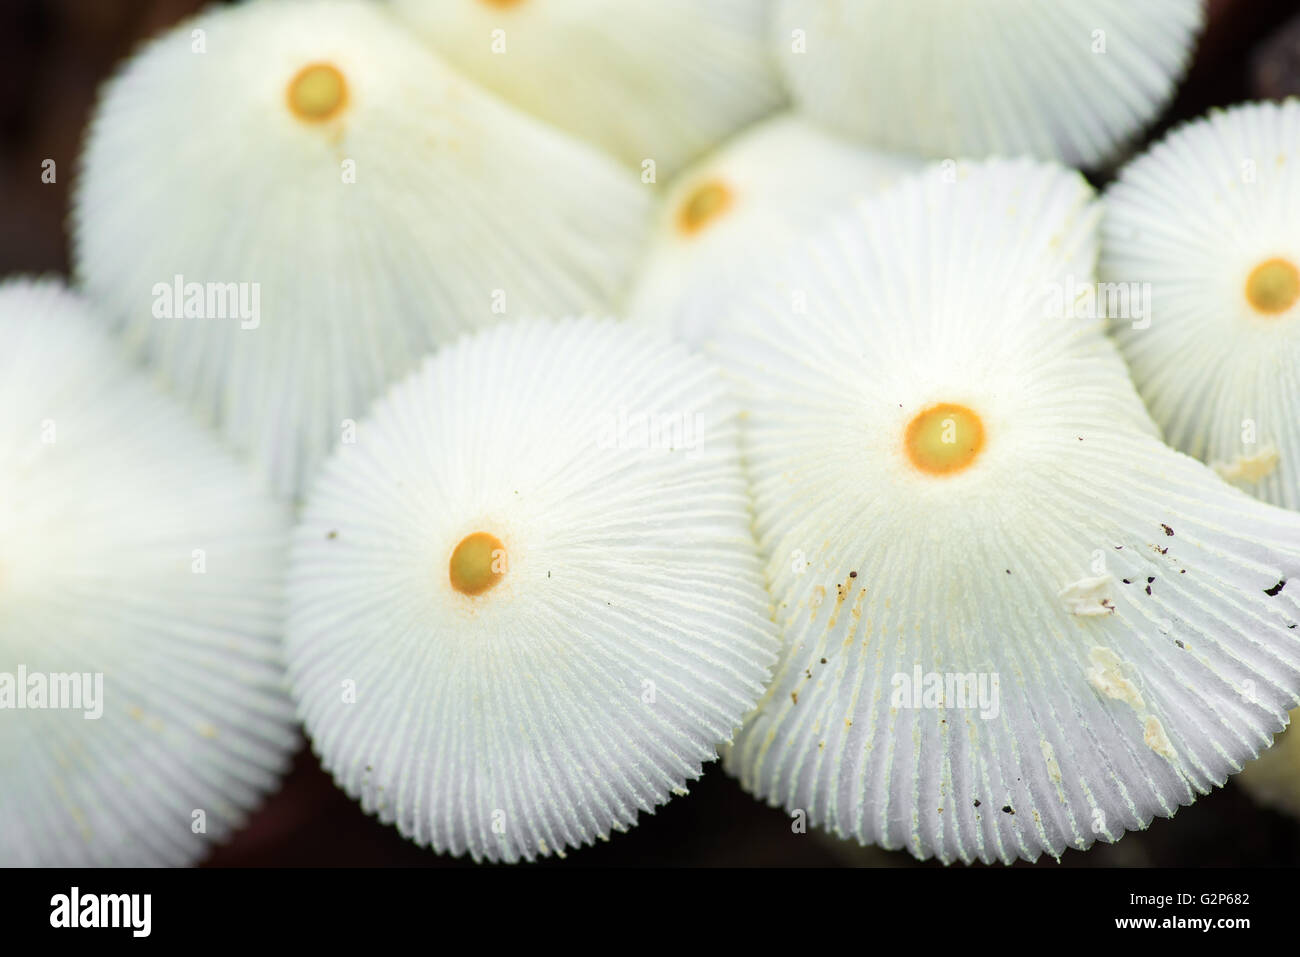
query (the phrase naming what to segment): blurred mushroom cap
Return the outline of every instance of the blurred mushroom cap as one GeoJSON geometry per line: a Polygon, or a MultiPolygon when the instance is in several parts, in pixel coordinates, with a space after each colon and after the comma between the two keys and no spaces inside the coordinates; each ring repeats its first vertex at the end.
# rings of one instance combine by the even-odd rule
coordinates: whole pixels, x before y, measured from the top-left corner
{"type": "Polygon", "coordinates": [[[669,177],[689,162],[713,149],[730,134],[778,108],[785,100],[767,43],[768,0],[663,0],[630,3],[614,0],[393,0],[394,12],[453,65],[518,106],[609,151],[623,162],[642,170],[645,160],[653,160],[656,177],[669,177]]]}
{"type": "Polygon", "coordinates": [[[1057,2],[954,3],[945,0],[777,0],[772,37],[776,57],[800,110],[878,147],[939,158],[1028,155],[1088,168],[1103,165],[1160,113],[1188,65],[1204,14],[1202,0],[1064,0],[1057,2]]]}
{"type": "Polygon", "coordinates": [[[181,865],[199,861],[211,842],[225,839],[278,781],[298,740],[281,663],[282,585],[287,516],[258,486],[251,474],[170,400],[127,366],[86,303],[53,281],[9,280],[0,286],[0,467],[0,861],[7,865],[67,867],[181,865]]]}
{"type": "Polygon", "coordinates": [[[757,124],[674,178],[661,202],[649,250],[638,269],[628,299],[627,312],[634,321],[667,329],[694,346],[707,341],[728,305],[761,271],[780,261],[803,235],[839,210],[879,191],[904,174],[920,167],[921,160],[869,149],[850,143],[796,115],[784,114],[757,124]]]}
{"type": "Polygon", "coordinates": [[[149,42],[106,86],[89,134],[73,215],[76,276],[129,346],[237,447],[248,452],[279,493],[292,498],[302,489],[319,460],[381,390],[435,346],[499,318],[531,311],[604,312],[621,293],[642,242],[650,196],[633,175],[597,151],[515,110],[446,67],[373,4],[343,0],[258,1],[213,9],[149,42]]]}
{"type": "MultiPolygon", "coordinates": [[[[1261,804],[1295,817],[1300,817],[1300,738],[1289,728],[1277,736],[1273,745],[1263,752],[1257,760],[1251,762],[1233,779],[1261,804]]],[[[1299,709],[1292,711],[1289,717],[1292,725],[1300,713],[1299,709]]]]}

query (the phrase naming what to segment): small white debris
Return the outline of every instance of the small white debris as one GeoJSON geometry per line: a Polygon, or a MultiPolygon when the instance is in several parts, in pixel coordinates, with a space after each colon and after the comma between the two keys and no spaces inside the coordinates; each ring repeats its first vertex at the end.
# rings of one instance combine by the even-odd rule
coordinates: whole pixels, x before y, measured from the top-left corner
{"type": "Polygon", "coordinates": [[[1240,483],[1254,483],[1268,476],[1275,470],[1280,458],[1278,449],[1270,444],[1254,455],[1239,455],[1231,462],[1211,462],[1211,466],[1225,481],[1240,483]]]}
{"type": "Polygon", "coordinates": [[[1088,679],[1095,689],[1107,697],[1122,701],[1140,713],[1146,712],[1145,702],[1135,684],[1122,674],[1122,660],[1112,650],[1102,647],[1094,647],[1089,653],[1089,660],[1093,667],[1087,673],[1088,679]]]}
{"type": "Polygon", "coordinates": [[[1176,753],[1159,720],[1152,715],[1147,715],[1143,723],[1144,735],[1144,742],[1155,752],[1171,762],[1176,759],[1176,753]]]}
{"type": "Polygon", "coordinates": [[[1067,586],[1057,593],[1071,613],[1082,616],[1095,616],[1115,613],[1115,605],[1109,596],[1110,588],[1114,581],[1111,575],[1105,574],[1100,576],[1085,578],[1067,586]]]}
{"type": "Polygon", "coordinates": [[[1045,761],[1048,774],[1050,779],[1057,785],[1061,784],[1062,777],[1058,762],[1055,757],[1053,746],[1046,740],[1044,739],[1040,741],[1041,751],[1045,761]]]}
{"type": "Polygon", "coordinates": [[[1146,709],[1145,702],[1136,685],[1122,673],[1123,662],[1115,652],[1103,647],[1093,647],[1089,653],[1089,660],[1092,666],[1087,673],[1088,680],[1098,692],[1110,698],[1124,702],[1134,710],[1142,727],[1144,743],[1155,752],[1172,763],[1177,760],[1177,754],[1160,721],[1146,709]]]}

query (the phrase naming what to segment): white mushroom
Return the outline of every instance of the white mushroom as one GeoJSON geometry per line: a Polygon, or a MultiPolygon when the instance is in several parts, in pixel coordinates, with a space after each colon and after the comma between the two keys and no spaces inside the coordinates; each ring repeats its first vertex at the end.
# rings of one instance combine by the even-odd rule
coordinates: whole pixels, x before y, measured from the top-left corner
{"type": "Polygon", "coordinates": [[[240,465],[174,403],[129,369],[81,300],[52,282],[9,281],[0,289],[0,533],[0,864],[25,866],[174,865],[192,863],[235,828],[279,778],[297,741],[280,659],[282,579],[287,517],[240,465]]]}
{"type": "MultiPolygon", "coordinates": [[[[1224,478],[1263,500],[1294,509],[1300,508],[1300,280],[1300,101],[1246,104],[1185,124],[1126,167],[1108,192],[1101,269],[1116,297],[1110,323],[1144,400],[1170,444],[1210,464],[1224,478]]],[[[1300,779],[1293,731],[1241,774],[1240,784],[1267,805],[1300,810],[1300,779]]]]}
{"type": "Polygon", "coordinates": [[[1111,327],[1148,408],[1172,445],[1212,465],[1222,476],[1264,500],[1300,510],[1300,278],[1300,100],[1281,104],[1248,104],[1184,125],[1126,167],[1106,195],[1101,272],[1113,291],[1111,327]]]}
{"type": "Polygon", "coordinates": [[[1154,118],[1170,97],[1186,66],[1203,19],[1202,0],[1004,0],[976,3],[930,0],[777,0],[773,40],[778,60],[799,107],[815,117],[878,146],[937,158],[1026,154],[1089,167],[1103,164],[1154,118]]]}
{"type": "Polygon", "coordinates": [[[664,328],[695,345],[706,341],[727,305],[763,264],[778,261],[801,236],[838,210],[876,192],[921,164],[919,160],[863,148],[843,140],[794,115],[784,114],[751,128],[678,176],[669,187],[660,207],[649,252],[640,266],[628,298],[627,312],[634,321],[664,328]]]}
{"type": "Polygon", "coordinates": [[[76,195],[74,258],[79,279],[131,345],[159,369],[169,384],[270,475],[278,492],[291,496],[375,395],[433,346],[495,318],[535,311],[606,311],[621,292],[643,238],[649,201],[646,186],[601,153],[499,102],[449,69],[372,4],[346,0],[259,1],[214,9],[152,40],[106,87],[89,136],[76,195]]]}
{"type": "Polygon", "coordinates": [[[342,788],[402,834],[438,851],[506,862],[559,853],[627,828],[696,778],[762,692],[778,644],[750,527],[749,503],[737,450],[735,413],[717,373],[681,346],[623,323],[589,320],[503,323],[443,349],[385,396],[358,427],[356,444],[339,446],[308,499],[291,555],[288,655],[292,686],[314,746],[342,788]]]}
{"type": "Polygon", "coordinates": [[[902,182],[805,244],[806,307],[791,303],[780,275],[762,276],[717,337],[745,411],[742,446],[755,495],[756,526],[784,631],[784,648],[773,685],[727,755],[727,764],[755,794],[845,836],[946,861],[1009,861],[1115,839],[1217,787],[1268,744],[1300,692],[1299,592],[1284,583],[1300,572],[1300,516],[1253,501],[1197,462],[1161,445],[1099,317],[1064,318],[1051,306],[1091,281],[1097,214],[1078,175],[1023,160],[937,169],[902,182]]]}
{"type": "Polygon", "coordinates": [[[392,0],[395,13],[451,63],[516,105],[603,148],[638,169],[652,159],[656,177],[666,177],[714,147],[728,135],[778,108],[785,100],[767,43],[769,0],[657,0],[648,3],[611,0],[392,0]]]}

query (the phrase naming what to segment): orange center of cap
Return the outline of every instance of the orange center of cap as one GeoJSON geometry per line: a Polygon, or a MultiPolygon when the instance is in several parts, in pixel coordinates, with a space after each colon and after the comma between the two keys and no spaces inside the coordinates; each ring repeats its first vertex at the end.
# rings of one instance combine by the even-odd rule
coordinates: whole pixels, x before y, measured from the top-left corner
{"type": "Polygon", "coordinates": [[[490,533],[479,531],[466,536],[453,551],[449,563],[449,576],[452,587],[463,594],[473,596],[486,592],[499,582],[507,570],[505,549],[503,543],[490,533]]]}
{"type": "Polygon", "coordinates": [[[289,83],[287,94],[288,103],[292,112],[301,119],[308,122],[322,122],[338,114],[347,102],[347,84],[341,72],[329,63],[315,63],[302,68],[289,83]]]}
{"type": "Polygon", "coordinates": [[[1253,269],[1246,281],[1245,290],[1247,300],[1256,311],[1268,315],[1275,315],[1289,310],[1300,298],[1300,272],[1294,264],[1282,258],[1273,258],[1262,263],[1253,269]]]}
{"type": "Polygon", "coordinates": [[[686,199],[678,211],[677,219],[679,230],[686,235],[694,235],[727,210],[731,205],[733,197],[731,192],[725,184],[717,180],[706,182],[697,187],[686,199]]]}
{"type": "Polygon", "coordinates": [[[911,464],[919,470],[932,475],[945,475],[963,470],[976,459],[984,446],[985,436],[982,421],[976,413],[964,406],[947,403],[932,406],[915,416],[907,426],[904,442],[905,451],[911,464]]]}

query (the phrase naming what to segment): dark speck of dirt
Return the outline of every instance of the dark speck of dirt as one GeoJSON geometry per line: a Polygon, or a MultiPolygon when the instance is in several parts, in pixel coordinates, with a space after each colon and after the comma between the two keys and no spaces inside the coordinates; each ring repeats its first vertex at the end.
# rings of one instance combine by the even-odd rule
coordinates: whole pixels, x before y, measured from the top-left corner
{"type": "Polygon", "coordinates": [[[1171,527],[1167,525],[1162,523],[1161,526],[1167,536],[1174,536],[1174,532],[1171,527]]]}
{"type": "Polygon", "coordinates": [[[1125,578],[1127,579],[1122,579],[1123,584],[1132,584],[1132,580],[1125,578]]]}
{"type": "Polygon", "coordinates": [[[973,806],[977,808],[981,806],[981,802],[977,799],[973,802],[973,806]]]}
{"type": "Polygon", "coordinates": [[[1287,583],[1286,579],[1283,579],[1269,589],[1265,589],[1264,593],[1270,597],[1274,597],[1281,592],[1287,583]]]}
{"type": "Polygon", "coordinates": [[[1009,804],[1005,806],[1003,806],[1001,810],[1005,813],[1013,815],[1016,814],[1009,804]]]}
{"type": "Polygon", "coordinates": [[[858,573],[855,571],[850,571],[849,576],[852,579],[857,577],[858,573]]]}

